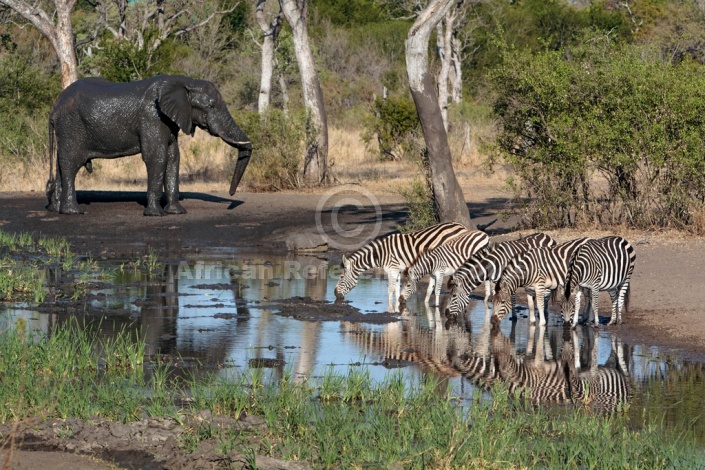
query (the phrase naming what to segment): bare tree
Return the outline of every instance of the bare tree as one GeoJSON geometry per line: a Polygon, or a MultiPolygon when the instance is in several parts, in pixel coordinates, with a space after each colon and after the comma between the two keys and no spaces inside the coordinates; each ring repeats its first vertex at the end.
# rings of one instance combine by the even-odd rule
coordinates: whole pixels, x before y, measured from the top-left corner
{"type": "Polygon", "coordinates": [[[271,98],[271,86],[274,67],[274,60],[275,42],[281,30],[283,23],[281,8],[276,14],[270,15],[271,19],[267,19],[267,13],[265,10],[266,0],[258,0],[256,8],[255,16],[262,32],[262,42],[257,44],[261,47],[261,75],[260,90],[258,102],[258,112],[261,114],[267,111],[269,107],[271,98]]]}
{"type": "Polygon", "coordinates": [[[41,8],[38,3],[31,4],[22,0],[0,0],[0,3],[5,5],[12,9],[33,25],[49,40],[57,54],[61,70],[62,87],[65,88],[78,79],[77,62],[74,46],[74,36],[71,21],[71,13],[77,0],[53,0],[54,12],[48,12],[41,8]]]}
{"type": "Polygon", "coordinates": [[[327,171],[328,135],[327,118],[324,105],[323,96],[308,38],[307,28],[308,12],[308,0],[280,0],[281,9],[292,30],[295,53],[301,77],[304,103],[312,125],[307,127],[308,141],[308,146],[304,164],[304,178],[310,183],[325,183],[328,179],[327,171]]]}
{"type": "Polygon", "coordinates": [[[421,123],[428,154],[434,200],[440,221],[445,222],[455,221],[470,227],[470,217],[462,191],[454,173],[447,133],[445,129],[432,74],[428,71],[428,44],[433,30],[457,0],[431,0],[428,5],[418,16],[410,30],[405,44],[407,71],[411,92],[421,123]]]}
{"type": "Polygon", "coordinates": [[[153,55],[164,41],[170,38],[176,38],[201,28],[217,17],[227,14],[235,10],[240,2],[236,2],[227,7],[227,2],[202,0],[191,1],[187,0],[176,0],[167,2],[166,0],[145,0],[138,2],[134,2],[126,0],[96,0],[94,5],[99,17],[95,33],[81,42],[98,41],[98,33],[102,28],[111,33],[114,39],[118,41],[127,41],[135,46],[138,51],[147,51],[147,62],[151,64],[153,55]]]}

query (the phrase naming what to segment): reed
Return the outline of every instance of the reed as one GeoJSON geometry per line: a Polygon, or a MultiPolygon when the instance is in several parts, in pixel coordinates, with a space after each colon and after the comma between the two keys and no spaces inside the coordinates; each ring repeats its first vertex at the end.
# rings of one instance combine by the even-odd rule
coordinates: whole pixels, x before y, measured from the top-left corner
{"type": "Polygon", "coordinates": [[[557,413],[537,408],[512,395],[500,384],[494,388],[491,401],[479,398],[460,404],[445,380],[428,376],[410,382],[397,370],[378,383],[373,382],[366,368],[351,366],[347,373],[339,374],[328,368],[318,379],[296,380],[291,370],[285,370],[281,376],[258,369],[247,369],[230,377],[202,375],[176,381],[170,379],[172,364],[158,360],[146,366],[144,339],[120,330],[114,340],[102,340],[96,330],[84,328],[75,320],[56,327],[48,337],[33,337],[20,325],[0,333],[0,422],[31,417],[91,419],[94,415],[121,422],[139,420],[145,416],[174,418],[183,425],[179,439],[184,451],[194,451],[207,442],[226,454],[232,450],[292,460],[306,460],[315,468],[361,468],[398,466],[420,468],[703,468],[705,455],[685,434],[666,434],[657,426],[648,424],[639,429],[631,429],[624,413],[611,416],[597,415],[584,408],[557,413]],[[205,420],[186,419],[204,411],[238,420],[251,415],[260,416],[264,426],[220,426],[205,420]]]}

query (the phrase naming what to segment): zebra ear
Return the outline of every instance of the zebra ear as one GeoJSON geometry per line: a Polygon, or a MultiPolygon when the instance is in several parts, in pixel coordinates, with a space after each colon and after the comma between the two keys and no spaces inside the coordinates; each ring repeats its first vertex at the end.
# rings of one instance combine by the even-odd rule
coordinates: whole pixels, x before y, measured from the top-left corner
{"type": "Polygon", "coordinates": [[[454,280],[452,274],[451,276],[449,276],[447,283],[447,288],[450,289],[454,288],[455,286],[454,280]]]}
{"type": "Polygon", "coordinates": [[[345,263],[347,260],[347,253],[345,254],[343,254],[341,261],[340,267],[343,268],[345,268],[345,263]]]}

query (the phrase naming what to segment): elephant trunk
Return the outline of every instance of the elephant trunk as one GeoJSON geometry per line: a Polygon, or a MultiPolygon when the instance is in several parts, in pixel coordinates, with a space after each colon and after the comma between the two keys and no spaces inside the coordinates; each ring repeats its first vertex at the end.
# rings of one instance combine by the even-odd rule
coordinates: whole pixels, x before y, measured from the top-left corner
{"type": "Polygon", "coordinates": [[[238,158],[235,168],[230,187],[229,193],[231,196],[235,193],[240,181],[249,162],[251,155],[251,143],[249,149],[239,149],[238,158]]]}
{"type": "Polygon", "coordinates": [[[220,138],[233,147],[238,149],[238,157],[231,183],[229,193],[232,196],[235,192],[245,171],[250,159],[252,150],[252,144],[250,140],[247,136],[232,119],[228,114],[228,122],[223,131],[218,134],[220,138]]]}

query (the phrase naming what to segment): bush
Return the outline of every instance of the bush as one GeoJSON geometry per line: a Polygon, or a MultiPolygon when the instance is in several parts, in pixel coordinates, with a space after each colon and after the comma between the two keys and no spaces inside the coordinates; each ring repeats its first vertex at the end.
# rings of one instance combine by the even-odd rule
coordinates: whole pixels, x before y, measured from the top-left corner
{"type": "Polygon", "coordinates": [[[50,77],[43,74],[18,55],[13,54],[0,59],[0,161],[6,168],[0,175],[0,187],[5,185],[6,179],[18,178],[18,172],[34,171],[46,161],[47,124],[50,107],[61,89],[58,77],[50,77]]]}
{"type": "Polygon", "coordinates": [[[306,120],[303,114],[299,114],[287,117],[282,111],[272,110],[262,116],[252,112],[243,112],[239,120],[243,129],[253,143],[253,150],[251,159],[244,176],[244,181],[253,191],[276,191],[295,188],[300,185],[300,177],[304,153],[305,131],[306,120]]]}
{"type": "Polygon", "coordinates": [[[498,152],[516,170],[518,178],[512,181],[519,195],[529,200],[525,213],[527,225],[539,227],[558,227],[582,224],[624,224],[638,228],[658,226],[693,227],[705,198],[705,134],[705,77],[701,66],[688,61],[673,65],[658,60],[659,54],[636,46],[616,46],[603,36],[591,36],[568,53],[550,51],[536,54],[509,51],[494,76],[499,92],[494,108],[502,126],[498,140],[498,152]]]}
{"type": "Polygon", "coordinates": [[[373,115],[365,123],[362,138],[368,144],[375,136],[379,145],[380,156],[384,159],[391,160],[399,160],[413,153],[415,138],[420,135],[421,129],[417,111],[413,101],[400,97],[390,97],[385,99],[377,98],[373,104],[373,115]]]}

